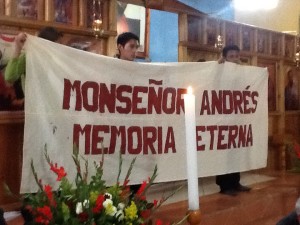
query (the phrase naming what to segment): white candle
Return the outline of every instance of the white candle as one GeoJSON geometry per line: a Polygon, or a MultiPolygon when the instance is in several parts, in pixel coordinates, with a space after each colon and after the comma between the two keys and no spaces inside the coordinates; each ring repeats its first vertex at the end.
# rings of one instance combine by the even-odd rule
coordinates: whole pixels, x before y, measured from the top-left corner
{"type": "Polygon", "coordinates": [[[199,205],[198,182],[198,178],[197,161],[196,138],[196,134],[195,111],[195,97],[192,93],[192,88],[188,86],[188,93],[184,95],[185,118],[186,140],[186,155],[187,169],[188,191],[188,196],[189,210],[195,210],[199,209],[199,205]]]}

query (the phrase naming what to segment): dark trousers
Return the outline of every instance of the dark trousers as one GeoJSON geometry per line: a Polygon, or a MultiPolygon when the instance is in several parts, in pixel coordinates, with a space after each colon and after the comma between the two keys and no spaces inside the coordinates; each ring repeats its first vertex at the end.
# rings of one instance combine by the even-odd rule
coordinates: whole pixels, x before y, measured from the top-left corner
{"type": "Polygon", "coordinates": [[[4,218],[4,213],[3,209],[0,208],[0,225],[6,225],[6,222],[4,218]]]}
{"type": "Polygon", "coordinates": [[[299,225],[298,218],[297,220],[297,215],[295,211],[294,211],[288,215],[280,220],[276,225],[299,225]]]}
{"type": "Polygon", "coordinates": [[[216,178],[216,184],[220,186],[221,191],[234,189],[237,188],[240,184],[239,185],[240,179],[240,173],[238,172],[239,173],[234,173],[221,175],[217,175],[216,178]]]}

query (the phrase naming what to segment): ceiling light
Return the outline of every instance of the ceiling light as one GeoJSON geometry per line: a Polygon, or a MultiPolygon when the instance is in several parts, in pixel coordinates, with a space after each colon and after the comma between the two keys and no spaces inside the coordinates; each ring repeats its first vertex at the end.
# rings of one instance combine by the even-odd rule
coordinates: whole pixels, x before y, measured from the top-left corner
{"type": "Polygon", "coordinates": [[[277,7],[278,3],[278,0],[250,0],[252,1],[244,0],[233,0],[234,8],[238,10],[248,11],[267,10],[273,9],[277,7]]]}

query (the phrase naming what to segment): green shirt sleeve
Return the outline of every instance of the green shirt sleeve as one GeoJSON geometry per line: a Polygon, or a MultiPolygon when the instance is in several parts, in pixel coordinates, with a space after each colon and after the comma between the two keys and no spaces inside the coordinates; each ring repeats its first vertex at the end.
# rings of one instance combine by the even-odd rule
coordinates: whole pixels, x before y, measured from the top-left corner
{"type": "Polygon", "coordinates": [[[23,75],[25,75],[26,65],[26,61],[25,54],[23,53],[17,58],[10,59],[5,69],[5,80],[10,83],[14,83],[17,80],[23,75]]]}

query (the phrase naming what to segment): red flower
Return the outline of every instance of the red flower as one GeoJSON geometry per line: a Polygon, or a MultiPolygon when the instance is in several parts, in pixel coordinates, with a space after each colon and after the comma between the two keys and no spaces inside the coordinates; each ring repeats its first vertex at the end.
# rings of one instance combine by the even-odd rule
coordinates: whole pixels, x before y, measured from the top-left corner
{"type": "Polygon", "coordinates": [[[67,175],[67,174],[64,169],[63,167],[58,168],[57,165],[57,163],[55,163],[54,167],[52,163],[50,163],[50,170],[51,170],[58,175],[57,180],[58,181],[59,181],[64,177],[67,175]]]}
{"type": "Polygon", "coordinates": [[[53,216],[51,210],[49,206],[46,206],[42,207],[38,207],[37,210],[37,215],[38,215],[35,219],[36,222],[41,224],[45,224],[47,225],[52,220],[53,216]]]}
{"type": "Polygon", "coordinates": [[[55,207],[56,205],[56,203],[53,197],[52,187],[49,185],[45,185],[44,188],[44,190],[46,194],[49,201],[50,205],[55,207]]]}
{"type": "Polygon", "coordinates": [[[299,158],[300,160],[300,145],[297,143],[295,143],[294,146],[294,150],[297,156],[297,158],[299,158]]]}
{"type": "Polygon", "coordinates": [[[93,213],[99,213],[103,208],[103,203],[105,199],[104,195],[99,195],[97,198],[95,205],[96,206],[92,209],[93,211],[93,213]]]}
{"type": "Polygon", "coordinates": [[[83,212],[78,215],[79,217],[80,222],[82,222],[82,223],[87,221],[88,219],[88,214],[85,212],[83,212]]]}
{"type": "MultiPolygon", "coordinates": [[[[163,225],[163,222],[162,221],[158,219],[158,221],[157,219],[155,225],[163,225]]],[[[170,225],[170,223],[168,222],[164,225],[170,225]]]]}
{"type": "Polygon", "coordinates": [[[148,209],[148,210],[141,211],[141,216],[144,220],[145,219],[149,218],[151,214],[151,210],[148,209]]]}
{"type": "Polygon", "coordinates": [[[162,221],[158,219],[158,221],[157,219],[155,225],[163,225],[162,221]]]}
{"type": "Polygon", "coordinates": [[[125,180],[124,181],[123,186],[127,186],[129,182],[129,180],[127,179],[125,180]]]}
{"type": "Polygon", "coordinates": [[[153,202],[154,206],[157,206],[158,200],[154,200],[153,202]]]}
{"type": "Polygon", "coordinates": [[[138,195],[141,199],[143,192],[144,194],[145,189],[147,185],[147,181],[143,181],[143,182],[140,187],[138,191],[137,192],[137,197],[138,195]]]}

